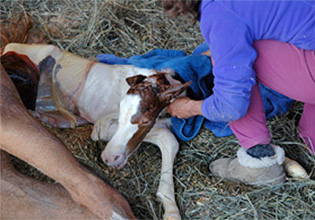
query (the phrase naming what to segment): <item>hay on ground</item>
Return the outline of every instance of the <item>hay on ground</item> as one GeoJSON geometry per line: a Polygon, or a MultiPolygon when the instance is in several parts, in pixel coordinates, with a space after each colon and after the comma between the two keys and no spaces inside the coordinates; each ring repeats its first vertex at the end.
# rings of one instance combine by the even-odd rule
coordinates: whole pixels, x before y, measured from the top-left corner
{"type": "MultiPolygon", "coordinates": [[[[195,47],[203,41],[197,24],[193,24],[185,18],[173,19],[166,16],[157,0],[148,1],[144,0],[131,1],[125,0],[80,0],[76,1],[64,0],[2,0],[0,6],[0,18],[2,22],[13,17],[22,12],[31,15],[39,28],[45,32],[51,43],[78,55],[93,59],[99,53],[107,53],[127,57],[137,54],[143,54],[155,48],[161,48],[182,50],[189,54],[195,47]]],[[[211,132],[203,128],[198,136],[192,141],[185,143],[180,143],[180,149],[174,167],[174,173],[176,197],[183,219],[314,219],[315,213],[315,180],[299,181],[288,178],[285,184],[269,187],[250,187],[243,184],[221,180],[211,176],[208,170],[208,166],[211,161],[223,157],[234,157],[238,148],[237,139],[233,136],[218,139],[211,132]]],[[[140,219],[161,219],[163,214],[163,208],[155,196],[158,186],[160,174],[161,160],[160,153],[157,147],[149,144],[142,144],[139,150],[132,156],[124,169],[118,171],[104,165],[100,158],[100,154],[106,143],[99,142],[95,143],[90,139],[91,125],[74,129],[61,129],[47,128],[59,137],[78,160],[104,177],[127,198],[136,216],[140,219]]],[[[284,147],[288,156],[296,160],[304,166],[314,180],[315,159],[307,153],[307,148],[297,136],[297,123],[302,111],[302,103],[296,103],[287,115],[276,117],[267,122],[273,136],[273,143],[278,144],[284,147]]],[[[27,174],[46,181],[53,181],[29,166],[14,158],[15,164],[19,169],[27,174]]]]}

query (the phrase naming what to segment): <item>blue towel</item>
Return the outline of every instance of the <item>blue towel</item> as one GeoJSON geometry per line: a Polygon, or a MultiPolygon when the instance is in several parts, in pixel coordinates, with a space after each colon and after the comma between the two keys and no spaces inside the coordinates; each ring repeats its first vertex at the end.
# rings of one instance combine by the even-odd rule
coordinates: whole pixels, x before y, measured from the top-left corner
{"type": "MultiPolygon", "coordinates": [[[[197,47],[191,55],[187,55],[185,52],[176,50],[155,49],[143,55],[136,55],[129,58],[120,57],[110,54],[99,54],[97,57],[100,62],[108,64],[130,64],[142,68],[154,69],[161,70],[165,68],[170,68],[180,75],[183,80],[187,82],[193,80],[187,92],[187,96],[198,101],[204,99],[212,94],[213,82],[212,67],[211,58],[199,54],[209,49],[205,42],[197,47]]],[[[171,119],[173,131],[178,138],[183,141],[189,141],[195,137],[204,123],[206,128],[211,130],[218,137],[228,136],[233,134],[227,122],[213,122],[208,120],[201,116],[196,116],[188,119],[179,119],[176,117],[172,117],[171,119]]],[[[294,101],[262,85],[260,85],[266,114],[267,118],[286,113],[294,101]]]]}

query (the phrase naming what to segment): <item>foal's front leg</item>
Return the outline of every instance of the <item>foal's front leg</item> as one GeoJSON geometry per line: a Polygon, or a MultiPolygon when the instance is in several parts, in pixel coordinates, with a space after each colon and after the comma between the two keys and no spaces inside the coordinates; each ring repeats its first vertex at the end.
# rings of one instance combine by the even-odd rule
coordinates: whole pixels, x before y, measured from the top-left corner
{"type": "Polygon", "coordinates": [[[174,135],[168,128],[161,128],[153,127],[151,131],[147,135],[144,141],[152,143],[156,145],[160,148],[162,156],[162,162],[161,175],[160,182],[158,190],[157,195],[163,204],[165,212],[163,218],[168,220],[173,219],[181,219],[180,215],[179,210],[176,204],[174,191],[173,172],[173,168],[174,160],[179,148],[179,144],[174,135]]]}
{"type": "Polygon", "coordinates": [[[91,136],[92,140],[96,141],[101,140],[107,141],[110,140],[116,131],[118,127],[118,119],[119,115],[116,113],[112,113],[114,114],[108,114],[100,118],[95,122],[91,136]]]}

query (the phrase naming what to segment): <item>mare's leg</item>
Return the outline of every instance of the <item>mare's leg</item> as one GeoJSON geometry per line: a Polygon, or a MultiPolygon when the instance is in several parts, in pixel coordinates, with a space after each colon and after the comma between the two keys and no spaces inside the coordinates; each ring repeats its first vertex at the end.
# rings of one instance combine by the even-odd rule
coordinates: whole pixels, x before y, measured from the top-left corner
{"type": "Polygon", "coordinates": [[[0,150],[0,172],[1,176],[0,183],[1,186],[0,191],[1,219],[96,219],[97,217],[89,212],[88,210],[74,203],[67,191],[58,184],[54,184],[42,182],[29,177],[21,173],[15,169],[11,162],[8,154],[0,150]]]}
{"type": "Polygon", "coordinates": [[[0,96],[0,114],[1,112],[0,131],[1,149],[27,162],[58,182],[66,188],[76,202],[88,208],[92,213],[100,218],[104,218],[108,219],[116,217],[127,218],[135,218],[127,202],[118,192],[90,173],[83,169],[59,139],[46,130],[37,120],[33,118],[23,105],[12,82],[0,64],[1,71],[0,76],[1,89],[0,96]]]}
{"type": "Polygon", "coordinates": [[[163,205],[165,212],[163,219],[181,219],[180,215],[179,210],[176,204],[174,191],[173,170],[173,166],[175,157],[179,149],[179,144],[173,133],[167,128],[161,128],[153,127],[151,131],[147,135],[144,140],[145,142],[149,142],[154,144],[158,146],[161,151],[162,157],[162,161],[161,174],[159,186],[157,193],[157,195],[161,201],[163,205]]]}

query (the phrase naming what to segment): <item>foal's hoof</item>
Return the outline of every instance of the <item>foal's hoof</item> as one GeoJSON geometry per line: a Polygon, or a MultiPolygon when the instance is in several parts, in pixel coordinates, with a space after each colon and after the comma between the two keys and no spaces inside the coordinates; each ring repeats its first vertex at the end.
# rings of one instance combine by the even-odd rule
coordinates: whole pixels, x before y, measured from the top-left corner
{"type": "Polygon", "coordinates": [[[181,217],[178,212],[173,212],[171,213],[165,213],[163,216],[163,220],[181,220],[181,217]]]}

